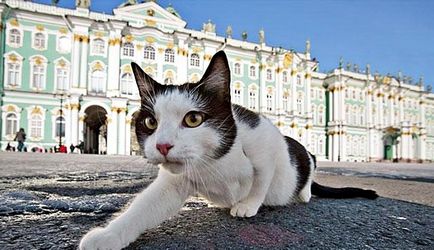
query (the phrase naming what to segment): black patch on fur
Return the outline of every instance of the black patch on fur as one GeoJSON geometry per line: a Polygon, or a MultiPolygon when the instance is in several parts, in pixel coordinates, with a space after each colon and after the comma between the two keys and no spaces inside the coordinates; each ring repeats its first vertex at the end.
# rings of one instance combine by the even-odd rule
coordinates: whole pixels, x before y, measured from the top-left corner
{"type": "Polygon", "coordinates": [[[324,186],[319,184],[315,182],[313,182],[311,186],[311,193],[316,196],[323,198],[332,198],[339,199],[354,198],[358,197],[370,199],[375,199],[379,197],[375,191],[371,190],[367,190],[359,188],[346,187],[342,188],[336,188],[324,186]]]}
{"type": "Polygon", "coordinates": [[[301,191],[306,184],[308,180],[310,173],[310,166],[311,162],[308,154],[310,154],[305,148],[304,146],[297,141],[289,137],[285,136],[285,139],[288,146],[288,150],[290,157],[291,161],[297,166],[298,177],[296,190],[297,194],[301,191]]]}
{"type": "Polygon", "coordinates": [[[252,111],[241,106],[236,104],[232,104],[235,118],[236,117],[242,122],[246,124],[252,129],[256,128],[259,124],[260,120],[260,118],[258,114],[252,111]]]}

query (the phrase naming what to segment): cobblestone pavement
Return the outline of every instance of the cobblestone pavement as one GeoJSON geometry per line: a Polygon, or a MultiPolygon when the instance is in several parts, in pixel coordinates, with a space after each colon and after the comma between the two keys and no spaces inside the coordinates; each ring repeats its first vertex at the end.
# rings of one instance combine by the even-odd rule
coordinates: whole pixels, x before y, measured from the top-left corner
{"type": "MultiPolygon", "coordinates": [[[[231,218],[228,210],[216,208],[199,198],[191,198],[178,215],[155,229],[146,232],[128,249],[186,249],[263,249],[267,248],[316,249],[344,248],[349,249],[381,249],[385,248],[414,249],[432,249],[434,242],[434,207],[427,206],[386,198],[380,198],[374,201],[361,199],[340,200],[326,199],[314,199],[308,204],[295,204],[283,207],[272,208],[268,207],[262,208],[256,217],[248,219],[231,218]]],[[[155,178],[157,168],[147,164],[143,158],[137,157],[71,155],[0,153],[0,249],[75,249],[81,236],[93,227],[103,225],[139,192],[155,178]]],[[[327,183],[328,176],[347,178],[364,174],[356,171],[338,176],[338,170],[325,166],[318,169],[322,183],[327,183]]]]}

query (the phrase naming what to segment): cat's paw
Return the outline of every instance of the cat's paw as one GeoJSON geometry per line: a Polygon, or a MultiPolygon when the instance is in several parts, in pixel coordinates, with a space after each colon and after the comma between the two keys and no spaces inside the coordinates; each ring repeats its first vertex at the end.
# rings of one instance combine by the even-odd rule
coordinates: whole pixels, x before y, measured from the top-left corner
{"type": "Polygon", "coordinates": [[[239,202],[232,207],[230,213],[233,217],[251,217],[256,215],[259,208],[259,206],[257,205],[240,202],[239,202]]]}
{"type": "Polygon", "coordinates": [[[79,246],[79,250],[116,250],[121,249],[124,247],[121,240],[120,235],[117,234],[104,228],[95,228],[86,234],[82,239],[79,246]]]}

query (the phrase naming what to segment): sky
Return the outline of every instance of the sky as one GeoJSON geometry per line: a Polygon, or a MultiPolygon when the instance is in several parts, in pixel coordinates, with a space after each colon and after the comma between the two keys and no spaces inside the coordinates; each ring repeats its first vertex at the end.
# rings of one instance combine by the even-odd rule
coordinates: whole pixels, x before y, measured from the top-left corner
{"type": "MultiPolygon", "coordinates": [[[[240,39],[243,31],[248,33],[248,41],[258,42],[258,31],[263,27],[267,45],[289,49],[293,48],[300,52],[304,51],[306,38],[311,41],[311,58],[315,57],[320,63],[320,71],[329,71],[338,66],[339,58],[343,57],[344,63],[350,62],[358,65],[363,70],[368,62],[371,66],[371,72],[377,71],[383,74],[397,75],[398,71],[402,71],[403,75],[411,76],[417,82],[422,75],[425,85],[430,83],[434,88],[434,18],[432,12],[434,8],[434,1],[410,0],[293,0],[157,0],[157,3],[166,8],[171,3],[191,29],[201,30],[203,23],[210,19],[216,24],[217,34],[223,36],[228,25],[232,26],[234,38],[240,39]]],[[[92,0],[91,10],[111,14],[113,9],[125,1],[119,0],[92,0]]],[[[76,0],[60,0],[59,6],[73,8],[76,0]]],[[[40,3],[51,3],[51,0],[34,0],[40,3]]]]}

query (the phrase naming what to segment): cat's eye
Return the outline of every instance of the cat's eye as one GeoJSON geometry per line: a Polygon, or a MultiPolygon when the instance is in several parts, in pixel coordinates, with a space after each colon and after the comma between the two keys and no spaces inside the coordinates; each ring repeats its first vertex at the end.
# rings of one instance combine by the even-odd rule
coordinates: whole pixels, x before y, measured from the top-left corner
{"type": "Polygon", "coordinates": [[[150,116],[149,116],[145,118],[144,123],[147,128],[151,130],[155,130],[156,129],[158,124],[157,123],[157,122],[154,117],[150,116]]]}
{"type": "Polygon", "coordinates": [[[204,114],[199,112],[193,111],[191,111],[185,115],[183,122],[183,125],[190,128],[194,128],[197,127],[203,123],[204,119],[204,114]]]}

